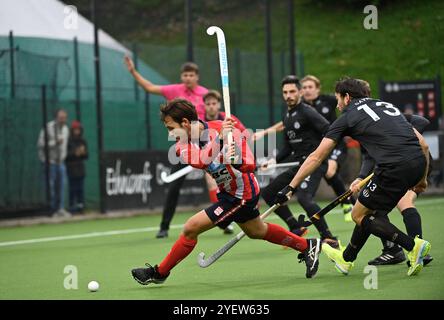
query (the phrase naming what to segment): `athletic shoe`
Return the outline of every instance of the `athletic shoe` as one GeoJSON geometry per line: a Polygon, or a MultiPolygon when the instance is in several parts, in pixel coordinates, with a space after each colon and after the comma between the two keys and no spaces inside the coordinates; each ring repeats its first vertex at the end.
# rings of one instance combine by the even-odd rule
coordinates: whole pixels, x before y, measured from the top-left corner
{"type": "Polygon", "coordinates": [[[407,254],[410,262],[410,266],[407,274],[408,276],[412,276],[417,274],[422,270],[423,266],[423,260],[426,255],[427,255],[431,248],[431,244],[427,241],[422,239],[420,239],[417,235],[414,240],[415,244],[414,248],[407,254]]]}
{"type": "Polygon", "coordinates": [[[403,251],[404,250],[399,250],[395,252],[385,251],[383,251],[382,254],[373,259],[368,262],[368,265],[394,265],[402,262],[406,260],[406,257],[403,251]]]}
{"type": "MultiPolygon", "coordinates": [[[[423,258],[423,262],[424,266],[428,265],[431,261],[432,262],[434,258],[429,254],[428,254],[423,258]]],[[[409,267],[411,266],[410,261],[407,260],[407,266],[409,267]]]]}
{"type": "Polygon", "coordinates": [[[161,230],[163,229],[159,230],[158,234],[157,232],[156,238],[167,238],[168,236],[168,230],[161,230]]]}
{"type": "Polygon", "coordinates": [[[234,228],[232,224],[232,223],[230,224],[225,228],[223,233],[226,234],[228,234],[229,235],[234,233],[234,228]]]}
{"type": "Polygon", "coordinates": [[[349,271],[353,268],[354,264],[353,262],[349,262],[344,260],[343,256],[343,252],[345,249],[345,247],[342,247],[339,243],[339,249],[336,249],[332,247],[327,243],[324,242],[322,245],[322,250],[327,256],[331,261],[335,263],[335,267],[337,271],[345,275],[348,275],[349,271]]]}
{"type": "Polygon", "coordinates": [[[161,284],[166,280],[169,275],[169,273],[165,276],[161,276],[158,272],[158,267],[156,264],[154,267],[147,263],[147,265],[146,263],[147,268],[137,268],[132,270],[131,272],[134,279],[139,283],[143,285],[147,285],[150,283],[161,284]]]}
{"type": "Polygon", "coordinates": [[[338,237],[332,237],[330,238],[323,238],[321,239],[322,243],[326,243],[328,244],[335,249],[340,249],[340,244],[337,238],[338,237]]]}
{"type": "Polygon", "coordinates": [[[344,216],[345,223],[346,222],[353,222],[351,211],[352,211],[353,205],[351,204],[344,204],[342,205],[344,216]]]}
{"type": "Polygon", "coordinates": [[[67,218],[72,216],[72,214],[64,209],[65,208],[62,208],[60,209],[53,214],[53,217],[67,218]]]}
{"type": "Polygon", "coordinates": [[[299,260],[300,264],[303,260],[306,265],[306,278],[311,278],[315,276],[317,272],[319,264],[319,256],[321,249],[321,244],[320,239],[307,239],[307,246],[306,250],[298,255],[299,260]]]}

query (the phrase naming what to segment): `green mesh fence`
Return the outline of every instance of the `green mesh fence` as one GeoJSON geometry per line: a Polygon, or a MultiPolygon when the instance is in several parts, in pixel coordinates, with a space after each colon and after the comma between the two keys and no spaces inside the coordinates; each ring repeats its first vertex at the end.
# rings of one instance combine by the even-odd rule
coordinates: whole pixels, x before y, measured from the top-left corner
{"type": "MultiPolygon", "coordinates": [[[[78,44],[80,88],[75,88],[74,43],[70,41],[17,37],[13,40],[18,50],[14,50],[15,96],[11,96],[11,65],[8,39],[0,37],[0,151],[2,155],[0,159],[0,211],[5,208],[22,208],[35,207],[46,203],[43,169],[37,155],[37,138],[43,124],[41,85],[47,85],[47,117],[50,122],[57,107],[68,110],[69,123],[80,115],[89,149],[89,158],[86,164],[85,194],[87,206],[97,208],[99,201],[99,187],[94,63],[92,44],[78,44]],[[77,90],[81,100],[76,100],[77,90]]],[[[101,63],[103,110],[103,138],[105,151],[159,149],[166,150],[173,143],[168,141],[166,130],[159,120],[159,105],[164,102],[164,97],[153,95],[146,96],[144,91],[136,86],[123,63],[124,53],[101,47],[101,63]]],[[[269,115],[266,70],[266,58],[264,54],[233,49],[229,51],[230,90],[232,94],[233,112],[251,129],[266,128],[269,124],[269,115]]],[[[185,56],[185,46],[167,47],[151,45],[138,45],[139,71],[147,78],[157,84],[179,83],[179,70],[185,56]]],[[[201,70],[201,84],[209,88],[220,90],[219,62],[216,49],[195,48],[195,59],[201,70]]],[[[275,122],[280,119],[283,111],[279,83],[281,79],[288,71],[288,55],[282,52],[273,54],[275,92],[273,109],[275,122]]],[[[303,70],[300,64],[297,70],[303,70]]]]}

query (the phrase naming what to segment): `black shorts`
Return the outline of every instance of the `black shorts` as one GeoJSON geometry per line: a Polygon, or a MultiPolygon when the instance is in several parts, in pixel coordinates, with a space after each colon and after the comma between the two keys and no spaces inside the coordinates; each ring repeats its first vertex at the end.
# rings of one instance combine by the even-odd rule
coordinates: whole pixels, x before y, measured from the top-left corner
{"type": "Polygon", "coordinates": [[[238,223],[244,223],[250,220],[254,219],[260,215],[258,208],[259,195],[250,200],[242,200],[234,197],[227,193],[219,192],[217,195],[219,201],[213,204],[209,207],[205,209],[206,214],[210,219],[214,223],[223,228],[224,228],[234,221],[238,223]]]}
{"type": "Polygon", "coordinates": [[[362,189],[359,195],[359,202],[371,210],[378,210],[391,211],[397,204],[401,198],[405,195],[408,190],[412,188],[423,178],[425,172],[426,162],[424,155],[400,164],[388,166],[376,167],[375,170],[374,175],[367,185],[362,189]]]}

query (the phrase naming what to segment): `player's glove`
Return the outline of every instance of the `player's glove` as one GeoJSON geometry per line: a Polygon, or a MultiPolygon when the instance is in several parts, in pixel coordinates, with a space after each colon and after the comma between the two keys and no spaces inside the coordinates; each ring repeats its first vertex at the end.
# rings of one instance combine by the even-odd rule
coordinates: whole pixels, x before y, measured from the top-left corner
{"type": "Polygon", "coordinates": [[[292,196],[294,194],[295,188],[294,188],[289,185],[288,185],[282,189],[282,190],[278,192],[275,199],[275,203],[282,205],[283,204],[287,202],[292,196]]]}

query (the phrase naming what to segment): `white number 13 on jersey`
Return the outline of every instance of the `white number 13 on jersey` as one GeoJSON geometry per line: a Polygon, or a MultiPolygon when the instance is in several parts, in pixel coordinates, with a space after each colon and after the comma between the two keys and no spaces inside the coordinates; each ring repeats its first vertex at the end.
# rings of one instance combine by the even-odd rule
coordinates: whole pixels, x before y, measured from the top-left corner
{"type": "MultiPolygon", "coordinates": [[[[383,106],[389,110],[383,110],[384,113],[390,116],[398,116],[401,114],[399,110],[391,104],[386,102],[376,102],[376,106],[383,106]]],[[[374,121],[376,121],[380,120],[380,117],[366,104],[360,106],[356,109],[360,110],[364,110],[374,121]]]]}

